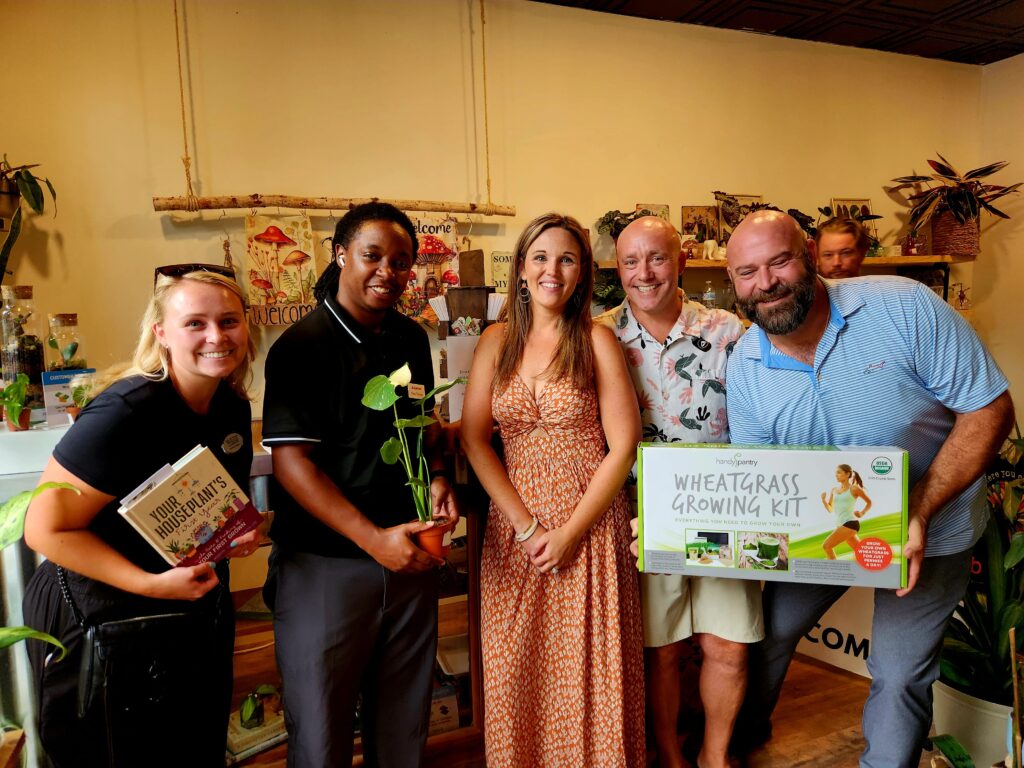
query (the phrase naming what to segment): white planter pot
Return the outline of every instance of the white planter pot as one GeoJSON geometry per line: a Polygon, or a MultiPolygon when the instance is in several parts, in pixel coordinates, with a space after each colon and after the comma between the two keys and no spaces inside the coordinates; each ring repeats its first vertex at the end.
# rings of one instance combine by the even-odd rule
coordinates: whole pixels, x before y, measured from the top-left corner
{"type": "Polygon", "coordinates": [[[979,768],[987,767],[1003,760],[1007,755],[1006,730],[1010,707],[981,700],[955,690],[940,681],[933,683],[933,718],[936,734],[950,734],[956,737],[965,748],[979,768]]]}

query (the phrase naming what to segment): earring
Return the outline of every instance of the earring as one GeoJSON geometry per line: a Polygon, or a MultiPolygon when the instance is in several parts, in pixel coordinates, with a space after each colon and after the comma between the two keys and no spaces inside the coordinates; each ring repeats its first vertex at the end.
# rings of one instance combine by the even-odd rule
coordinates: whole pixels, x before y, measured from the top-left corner
{"type": "Polygon", "coordinates": [[[521,304],[528,304],[531,299],[531,295],[525,280],[521,280],[518,292],[518,297],[521,304]]]}

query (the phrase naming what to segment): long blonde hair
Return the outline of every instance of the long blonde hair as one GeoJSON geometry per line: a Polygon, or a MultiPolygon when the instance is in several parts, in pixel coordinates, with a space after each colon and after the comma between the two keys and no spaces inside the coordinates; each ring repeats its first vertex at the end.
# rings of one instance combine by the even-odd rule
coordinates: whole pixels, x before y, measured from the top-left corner
{"type": "Polygon", "coordinates": [[[503,313],[507,323],[505,335],[499,353],[494,379],[496,389],[504,388],[516,373],[521,362],[532,323],[531,302],[522,300],[521,293],[526,288],[522,278],[527,252],[535,240],[548,229],[559,228],[568,232],[578,244],[580,251],[580,270],[579,279],[570,300],[566,303],[560,322],[561,340],[553,360],[543,375],[556,380],[565,377],[570,379],[577,388],[584,389],[592,386],[593,370],[592,325],[590,307],[594,278],[593,254],[587,230],[573,217],[552,212],[537,217],[526,226],[517,241],[514,252],[513,279],[509,280],[508,293],[503,313]]]}
{"type": "MultiPolygon", "coordinates": [[[[141,376],[156,381],[167,380],[170,370],[169,352],[158,342],[153,326],[163,323],[167,301],[172,291],[186,281],[193,281],[225,288],[238,298],[244,312],[245,300],[241,289],[235,281],[216,273],[204,271],[193,271],[179,277],[159,276],[140,324],[140,334],[131,362],[118,363],[99,374],[91,393],[94,397],[104,389],[122,379],[132,376],[141,376]]],[[[250,332],[248,338],[245,359],[225,381],[238,396],[247,400],[252,400],[247,388],[251,381],[251,364],[256,354],[255,342],[250,332]]]]}

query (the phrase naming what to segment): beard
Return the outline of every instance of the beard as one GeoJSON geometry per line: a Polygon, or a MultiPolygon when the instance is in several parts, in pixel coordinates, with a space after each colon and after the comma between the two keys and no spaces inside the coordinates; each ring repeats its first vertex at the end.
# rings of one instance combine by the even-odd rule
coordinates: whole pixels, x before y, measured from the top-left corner
{"type": "Polygon", "coordinates": [[[814,302],[816,276],[813,271],[807,270],[804,277],[796,282],[779,284],[769,291],[760,291],[756,289],[748,296],[741,300],[737,299],[738,305],[751,321],[755,322],[765,331],[774,335],[785,335],[793,332],[799,328],[806,318],[814,302]],[[759,307],[761,303],[778,300],[789,296],[791,301],[769,308],[759,307]]]}

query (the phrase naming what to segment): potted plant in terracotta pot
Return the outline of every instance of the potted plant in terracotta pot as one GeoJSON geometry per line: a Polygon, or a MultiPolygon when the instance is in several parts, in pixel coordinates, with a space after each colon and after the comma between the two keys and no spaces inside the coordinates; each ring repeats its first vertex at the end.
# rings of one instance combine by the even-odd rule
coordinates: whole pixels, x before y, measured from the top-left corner
{"type": "Polygon", "coordinates": [[[985,532],[975,548],[971,579],[966,593],[949,624],[943,642],[940,677],[933,690],[936,731],[952,733],[962,742],[980,765],[989,765],[1004,754],[1007,713],[1013,701],[1013,681],[1009,629],[1015,628],[1019,646],[1024,640],[1024,459],[1024,443],[1018,430],[1016,438],[1008,440],[987,474],[990,518],[985,532]],[[990,735],[982,736],[986,727],[991,728],[990,735]]]}
{"type": "MultiPolygon", "coordinates": [[[[362,404],[375,411],[393,410],[397,435],[387,439],[380,448],[381,459],[388,464],[401,463],[408,479],[407,484],[411,490],[418,518],[423,523],[433,519],[430,489],[430,472],[424,449],[424,430],[437,421],[424,413],[426,401],[461,383],[465,383],[466,378],[459,378],[438,386],[421,397],[412,400],[419,408],[420,414],[412,418],[400,418],[396,404],[400,398],[396,390],[400,387],[408,389],[412,376],[410,367],[406,364],[387,376],[379,375],[371,378],[364,387],[362,404]]],[[[416,535],[419,546],[434,555],[444,557],[447,553],[447,546],[441,544],[450,528],[445,519],[432,528],[416,535]]]]}
{"type": "Polygon", "coordinates": [[[71,391],[71,395],[72,405],[66,406],[65,410],[69,415],[73,421],[77,419],[81,411],[93,398],[93,390],[94,384],[93,375],[91,374],[80,374],[72,378],[69,383],[71,391]]]}
{"type": "Polygon", "coordinates": [[[26,407],[29,380],[25,373],[18,373],[14,381],[0,391],[0,405],[3,405],[7,428],[12,431],[23,431],[29,429],[30,409],[26,407]]]}
{"type": "Polygon", "coordinates": [[[1004,219],[1010,217],[993,206],[992,202],[1018,190],[1020,183],[1005,186],[984,183],[980,180],[1002,170],[1008,163],[1003,161],[980,167],[961,175],[941,154],[936,156],[940,159],[927,161],[934,172],[931,176],[917,175],[900,176],[892,180],[898,184],[893,191],[921,184],[930,185],[907,197],[911,205],[909,223],[911,233],[915,233],[930,221],[932,225],[932,253],[976,257],[980,251],[979,217],[982,210],[1004,219]]]}
{"type": "MultiPolygon", "coordinates": [[[[0,218],[10,221],[8,235],[0,247],[0,281],[4,275],[10,253],[20,234],[22,217],[21,201],[25,201],[35,213],[40,214],[44,212],[44,195],[38,179],[30,170],[39,164],[13,166],[4,154],[0,164],[0,218]]],[[[56,195],[53,185],[47,178],[42,178],[43,182],[46,186],[55,205],[56,195]]]]}

